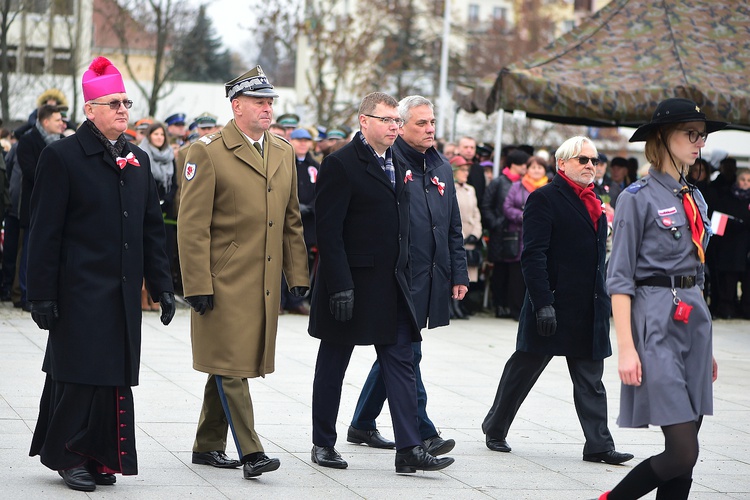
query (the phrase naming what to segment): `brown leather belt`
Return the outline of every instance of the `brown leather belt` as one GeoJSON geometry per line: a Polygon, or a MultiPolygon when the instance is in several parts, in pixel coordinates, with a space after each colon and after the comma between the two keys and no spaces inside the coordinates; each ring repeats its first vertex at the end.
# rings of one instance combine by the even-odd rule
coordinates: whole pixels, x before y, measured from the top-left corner
{"type": "Polygon", "coordinates": [[[636,286],[640,287],[643,286],[650,286],[670,288],[691,288],[696,285],[696,276],[676,276],[672,277],[668,276],[655,276],[636,281],[636,286]]]}

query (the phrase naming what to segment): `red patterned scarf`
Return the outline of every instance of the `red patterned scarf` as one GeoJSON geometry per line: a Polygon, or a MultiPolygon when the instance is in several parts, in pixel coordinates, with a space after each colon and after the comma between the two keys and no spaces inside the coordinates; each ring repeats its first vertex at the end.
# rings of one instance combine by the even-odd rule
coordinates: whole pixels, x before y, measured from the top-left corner
{"type": "Polygon", "coordinates": [[[588,212],[595,228],[598,230],[598,223],[603,211],[601,201],[598,199],[593,191],[593,182],[586,187],[582,187],[567,177],[562,171],[558,171],[558,173],[571,187],[574,191],[576,195],[580,198],[588,212]]]}

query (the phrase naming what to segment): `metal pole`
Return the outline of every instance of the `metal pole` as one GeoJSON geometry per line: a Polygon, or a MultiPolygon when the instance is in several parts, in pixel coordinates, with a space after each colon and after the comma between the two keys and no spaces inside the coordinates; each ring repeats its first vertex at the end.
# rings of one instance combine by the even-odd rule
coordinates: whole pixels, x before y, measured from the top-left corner
{"type": "Polygon", "coordinates": [[[502,137],[504,117],[504,111],[501,107],[497,112],[498,114],[497,119],[495,140],[495,144],[493,170],[493,178],[498,176],[500,172],[500,160],[502,144],[502,137]]]}
{"type": "Polygon", "coordinates": [[[440,139],[445,139],[446,122],[449,115],[449,99],[447,85],[449,58],[450,17],[450,10],[451,0],[444,0],[444,12],[442,42],[439,90],[439,102],[436,131],[436,137],[440,139]]]}

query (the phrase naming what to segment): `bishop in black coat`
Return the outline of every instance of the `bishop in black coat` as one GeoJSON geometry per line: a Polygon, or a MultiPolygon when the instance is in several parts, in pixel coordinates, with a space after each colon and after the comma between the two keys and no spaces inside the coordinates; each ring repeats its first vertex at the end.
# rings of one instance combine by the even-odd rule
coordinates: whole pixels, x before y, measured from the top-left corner
{"type": "MultiPolygon", "coordinates": [[[[169,262],[166,254],[164,225],[155,183],[146,152],[121,140],[121,168],[105,146],[96,126],[87,121],[71,136],[53,143],[42,151],[37,168],[31,203],[27,296],[32,305],[32,315],[38,314],[36,307],[54,304],[54,312],[47,317],[50,332],[42,368],[47,377],[30,454],[39,454],[43,463],[53,470],[67,470],[82,466],[128,474],[137,474],[134,420],[131,386],[138,385],[141,344],[141,320],[140,291],[144,277],[155,301],[167,302],[173,290],[169,262]]],[[[172,319],[169,313],[161,319],[166,324],[172,319]]],[[[171,297],[171,315],[174,311],[174,303],[171,297]]]]}

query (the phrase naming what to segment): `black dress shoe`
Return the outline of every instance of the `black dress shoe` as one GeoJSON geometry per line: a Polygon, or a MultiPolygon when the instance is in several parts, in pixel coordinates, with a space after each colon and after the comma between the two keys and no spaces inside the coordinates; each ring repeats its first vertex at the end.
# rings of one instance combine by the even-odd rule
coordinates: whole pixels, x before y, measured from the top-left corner
{"type": "Polygon", "coordinates": [[[454,459],[450,457],[437,458],[427,453],[426,449],[422,446],[416,446],[406,451],[396,453],[395,462],[396,473],[414,473],[418,470],[431,471],[435,471],[443,469],[454,463],[454,459]]]}
{"type": "Polygon", "coordinates": [[[339,469],[344,469],[348,467],[348,463],[344,460],[334,447],[321,447],[313,445],[311,452],[311,461],[321,466],[339,469]]]}
{"type": "Polygon", "coordinates": [[[242,465],[240,461],[229,458],[224,451],[211,451],[207,452],[192,452],[192,464],[209,465],[219,468],[235,468],[242,465]]]}
{"type": "Polygon", "coordinates": [[[634,455],[627,453],[621,453],[614,450],[609,451],[583,455],[583,460],[589,462],[603,462],[612,465],[619,465],[634,458],[634,455]]]}
{"type": "Polygon", "coordinates": [[[486,438],[486,444],[487,448],[493,451],[502,452],[510,452],[511,448],[505,439],[499,439],[488,436],[486,438]]]}
{"type": "Polygon", "coordinates": [[[262,454],[253,461],[246,462],[243,466],[243,475],[245,479],[248,479],[259,476],[263,473],[277,470],[280,466],[280,460],[276,458],[270,458],[264,454],[262,454]]]}
{"type": "Polygon", "coordinates": [[[433,456],[438,456],[449,452],[453,449],[455,445],[455,441],[452,439],[445,440],[437,435],[433,436],[433,437],[425,439],[424,442],[425,447],[428,453],[433,456]]]}
{"type": "Polygon", "coordinates": [[[395,442],[386,440],[382,436],[377,429],[373,430],[363,430],[357,429],[350,425],[347,434],[347,440],[349,443],[360,444],[365,444],[371,447],[377,448],[390,449],[395,448],[395,442]]]}
{"type": "Polygon", "coordinates": [[[98,473],[95,463],[89,462],[87,466],[87,469],[93,478],[96,485],[114,485],[116,482],[116,477],[114,474],[106,473],[98,473]]]}
{"type": "Polygon", "coordinates": [[[69,488],[78,491],[91,492],[96,489],[96,484],[92,476],[84,465],[83,465],[70,469],[57,471],[69,488]]]}

